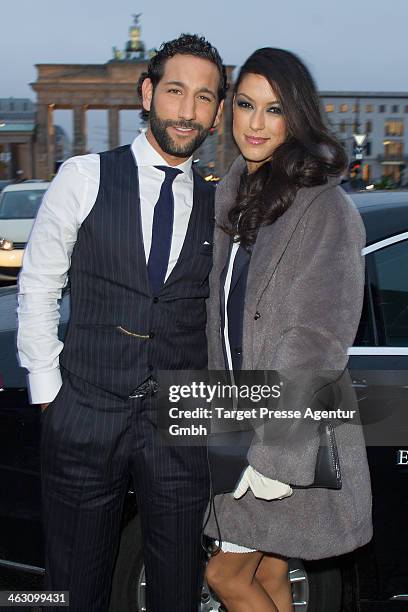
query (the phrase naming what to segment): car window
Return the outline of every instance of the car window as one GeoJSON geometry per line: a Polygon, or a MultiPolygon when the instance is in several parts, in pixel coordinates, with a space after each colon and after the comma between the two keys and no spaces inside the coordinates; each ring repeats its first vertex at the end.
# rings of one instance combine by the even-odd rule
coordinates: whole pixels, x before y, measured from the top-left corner
{"type": "Polygon", "coordinates": [[[375,304],[384,329],[384,341],[386,346],[393,346],[397,347],[408,346],[408,241],[404,240],[386,247],[374,252],[369,256],[374,264],[375,304]]]}
{"type": "Polygon", "coordinates": [[[45,192],[45,190],[40,190],[28,190],[4,192],[2,195],[0,202],[0,219],[19,219],[24,218],[31,219],[35,217],[45,192]]]}
{"type": "Polygon", "coordinates": [[[361,316],[358,329],[354,343],[354,346],[372,346],[375,344],[374,335],[374,328],[373,323],[372,310],[369,303],[369,294],[366,282],[364,293],[364,299],[361,316]]]}

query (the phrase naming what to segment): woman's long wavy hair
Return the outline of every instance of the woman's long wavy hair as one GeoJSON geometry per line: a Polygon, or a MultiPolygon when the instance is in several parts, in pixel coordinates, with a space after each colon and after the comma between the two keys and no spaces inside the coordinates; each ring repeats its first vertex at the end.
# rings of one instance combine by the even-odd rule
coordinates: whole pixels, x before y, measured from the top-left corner
{"type": "Polygon", "coordinates": [[[329,176],[339,176],[347,166],[347,157],[343,148],[326,126],[322,117],[319,97],[312,77],[307,68],[297,56],[290,52],[275,48],[263,48],[254,52],[241,68],[234,89],[235,95],[244,76],[248,74],[257,74],[266,78],[280,102],[286,124],[287,137],[284,143],[278,146],[273,153],[273,158],[263,164],[253,173],[242,175],[235,204],[228,214],[228,220],[223,226],[224,231],[233,236],[237,236],[243,246],[249,248],[253,245],[260,227],[271,224],[290,207],[299,188],[314,186],[326,183],[329,176]]]}

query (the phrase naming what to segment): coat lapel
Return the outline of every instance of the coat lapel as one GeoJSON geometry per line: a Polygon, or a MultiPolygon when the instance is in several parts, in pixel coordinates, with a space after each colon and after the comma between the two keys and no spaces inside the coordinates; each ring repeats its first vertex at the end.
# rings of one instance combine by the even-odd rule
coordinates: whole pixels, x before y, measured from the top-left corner
{"type": "Polygon", "coordinates": [[[254,247],[248,276],[247,291],[247,295],[251,297],[251,303],[258,302],[262,294],[269,282],[285,251],[296,228],[302,217],[303,207],[297,206],[296,199],[291,207],[271,225],[260,228],[254,247]]]}
{"type": "Polygon", "coordinates": [[[222,230],[220,226],[226,222],[229,210],[234,206],[239,184],[241,174],[246,165],[243,157],[238,157],[233,163],[228,173],[217,187],[215,203],[215,221],[216,225],[214,239],[214,274],[220,276],[227,262],[230,246],[230,241],[231,237],[222,230]]]}
{"type": "Polygon", "coordinates": [[[288,246],[293,235],[307,210],[318,195],[333,186],[333,182],[329,180],[329,183],[311,188],[300,188],[290,208],[271,225],[262,227],[259,231],[253,251],[248,275],[247,296],[250,296],[251,303],[256,305],[260,300],[288,246]]]}

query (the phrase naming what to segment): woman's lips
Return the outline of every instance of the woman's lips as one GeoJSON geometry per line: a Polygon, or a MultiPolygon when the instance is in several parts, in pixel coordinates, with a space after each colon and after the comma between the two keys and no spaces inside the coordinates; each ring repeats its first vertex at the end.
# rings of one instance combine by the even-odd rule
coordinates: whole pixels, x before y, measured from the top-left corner
{"type": "Polygon", "coordinates": [[[264,138],[252,136],[249,136],[245,135],[245,139],[249,144],[254,145],[261,145],[268,141],[269,140],[268,138],[264,138]]]}

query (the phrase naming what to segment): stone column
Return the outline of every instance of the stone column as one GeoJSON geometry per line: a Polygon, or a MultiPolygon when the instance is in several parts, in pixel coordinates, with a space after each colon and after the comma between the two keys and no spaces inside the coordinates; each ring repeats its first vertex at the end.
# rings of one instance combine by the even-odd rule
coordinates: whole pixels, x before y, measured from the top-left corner
{"type": "Polygon", "coordinates": [[[36,164],[35,177],[48,180],[54,175],[55,160],[54,158],[55,142],[55,132],[53,122],[53,105],[41,103],[37,105],[36,148],[36,164]]]}
{"type": "Polygon", "coordinates": [[[23,175],[24,179],[32,179],[32,172],[30,154],[30,147],[29,143],[20,143],[17,150],[18,152],[17,158],[18,156],[18,163],[19,169],[23,170],[23,175]]]}
{"type": "Polygon", "coordinates": [[[73,110],[74,116],[74,134],[73,155],[81,155],[86,153],[87,141],[86,116],[86,106],[74,106],[73,110]]]}
{"type": "Polygon", "coordinates": [[[109,148],[111,149],[115,148],[119,146],[119,136],[120,122],[119,107],[110,107],[108,116],[109,132],[109,148]]]}

